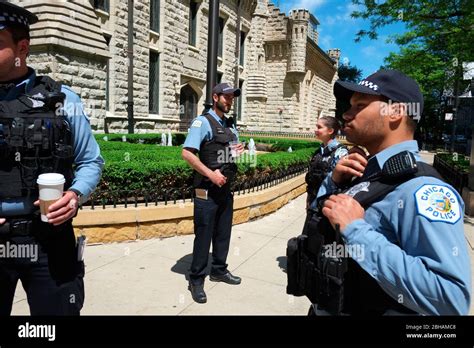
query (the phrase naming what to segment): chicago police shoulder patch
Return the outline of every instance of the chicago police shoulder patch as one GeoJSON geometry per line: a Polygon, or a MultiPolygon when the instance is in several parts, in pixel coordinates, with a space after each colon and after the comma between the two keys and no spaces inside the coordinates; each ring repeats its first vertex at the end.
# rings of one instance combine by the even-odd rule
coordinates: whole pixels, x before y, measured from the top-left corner
{"type": "Polygon", "coordinates": [[[425,217],[431,221],[436,221],[445,222],[453,224],[457,222],[461,217],[461,206],[457,194],[452,189],[447,186],[436,184],[425,184],[416,191],[415,197],[417,213],[425,217]]]}
{"type": "Polygon", "coordinates": [[[196,120],[192,123],[191,127],[200,128],[202,124],[202,121],[200,120],[196,120]]]}

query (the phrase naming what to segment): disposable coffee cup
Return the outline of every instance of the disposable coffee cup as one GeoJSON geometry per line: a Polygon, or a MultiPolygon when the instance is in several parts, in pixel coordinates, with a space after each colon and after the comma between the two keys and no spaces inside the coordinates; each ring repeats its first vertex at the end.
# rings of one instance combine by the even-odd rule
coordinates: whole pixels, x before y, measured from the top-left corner
{"type": "Polygon", "coordinates": [[[48,222],[48,218],[46,216],[49,207],[63,196],[63,194],[65,179],[63,175],[58,173],[47,173],[39,175],[37,182],[39,189],[39,194],[41,217],[42,222],[48,222]]]}

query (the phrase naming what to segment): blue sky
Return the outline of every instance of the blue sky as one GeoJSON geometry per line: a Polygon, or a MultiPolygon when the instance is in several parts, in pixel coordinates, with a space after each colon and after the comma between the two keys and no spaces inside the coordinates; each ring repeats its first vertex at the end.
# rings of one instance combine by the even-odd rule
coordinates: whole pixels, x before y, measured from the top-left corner
{"type": "Polygon", "coordinates": [[[391,52],[398,52],[400,48],[395,44],[386,42],[390,35],[405,32],[405,27],[403,23],[398,23],[382,28],[379,32],[379,36],[377,40],[372,40],[365,38],[358,43],[354,41],[356,33],[362,29],[368,29],[370,24],[369,20],[357,19],[351,18],[350,14],[358,8],[349,0],[269,0],[287,14],[292,9],[306,8],[321,22],[318,28],[319,34],[319,46],[325,51],[330,48],[337,48],[341,49],[341,63],[348,62],[363,71],[363,77],[367,76],[379,69],[384,63],[384,59],[391,52]]]}

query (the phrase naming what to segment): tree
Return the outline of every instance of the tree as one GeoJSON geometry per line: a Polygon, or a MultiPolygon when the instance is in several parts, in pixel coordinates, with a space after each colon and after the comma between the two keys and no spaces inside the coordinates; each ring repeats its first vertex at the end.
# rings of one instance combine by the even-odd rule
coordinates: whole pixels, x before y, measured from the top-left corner
{"type": "Polygon", "coordinates": [[[370,19],[370,29],[360,30],[356,36],[356,42],[365,36],[376,40],[378,30],[387,25],[397,22],[404,22],[407,29],[405,33],[391,36],[391,40],[401,46],[401,52],[397,54],[392,53],[386,60],[387,67],[401,70],[416,79],[421,86],[425,99],[425,107],[423,127],[439,132],[444,129],[444,110],[442,110],[443,94],[450,93],[457,95],[461,93],[465,84],[462,79],[463,72],[462,63],[474,61],[474,1],[470,0],[386,0],[382,3],[378,0],[352,0],[354,4],[363,6],[360,10],[352,12],[352,17],[370,19]]]}
{"type": "MultiPolygon", "coordinates": [[[[338,67],[338,76],[340,80],[345,81],[357,83],[361,80],[362,76],[362,71],[355,66],[347,64],[343,64],[338,67]]],[[[350,104],[344,101],[340,100],[336,100],[336,118],[342,121],[342,114],[349,108],[350,104]]]]}
{"type": "Polygon", "coordinates": [[[411,44],[411,45],[401,48],[400,53],[391,53],[385,60],[385,68],[396,69],[402,71],[414,79],[418,82],[424,96],[424,107],[423,116],[419,124],[418,129],[423,132],[433,133],[436,138],[441,138],[442,132],[445,127],[444,116],[440,106],[443,100],[443,94],[446,88],[446,67],[444,62],[437,56],[431,52],[427,51],[419,44],[411,44]]]}
{"type": "Polygon", "coordinates": [[[352,82],[359,82],[362,77],[362,71],[355,66],[354,66],[347,64],[343,64],[338,67],[338,75],[340,80],[352,82]]]}
{"type": "Polygon", "coordinates": [[[377,39],[377,30],[384,26],[397,22],[403,21],[409,31],[402,34],[393,36],[395,42],[402,46],[416,43],[423,44],[436,50],[442,55],[446,54],[448,59],[457,57],[459,61],[471,61],[474,56],[474,18],[474,2],[470,0],[387,0],[382,3],[375,0],[353,0],[354,4],[366,6],[364,11],[353,11],[352,17],[369,19],[371,23],[369,30],[360,30],[356,38],[356,42],[365,36],[373,39],[377,39]]]}

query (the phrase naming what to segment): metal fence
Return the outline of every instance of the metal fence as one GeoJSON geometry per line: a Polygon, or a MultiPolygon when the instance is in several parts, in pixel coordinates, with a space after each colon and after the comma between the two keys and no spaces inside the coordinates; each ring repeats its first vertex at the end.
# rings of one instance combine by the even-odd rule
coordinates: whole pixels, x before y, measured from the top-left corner
{"type": "MultiPolygon", "coordinates": [[[[83,206],[92,209],[108,209],[120,207],[135,207],[142,206],[146,207],[151,206],[177,204],[189,202],[193,202],[193,187],[185,187],[183,188],[175,188],[151,190],[127,190],[100,192],[93,193],[88,202],[83,206]]],[[[233,196],[238,196],[260,191],[273,187],[291,179],[306,172],[308,167],[307,164],[298,164],[285,169],[276,171],[264,177],[256,178],[237,183],[232,186],[233,196]]],[[[82,205],[79,209],[83,209],[82,205]]]]}
{"type": "Polygon", "coordinates": [[[315,138],[314,132],[305,133],[303,132],[299,133],[287,132],[262,131],[249,131],[241,130],[243,131],[239,131],[239,135],[244,136],[277,137],[288,138],[292,138],[313,139],[315,138]]]}
{"type": "Polygon", "coordinates": [[[456,169],[447,162],[442,159],[436,154],[434,157],[433,167],[442,175],[444,179],[460,193],[462,193],[462,189],[468,186],[469,174],[456,169]]]}

